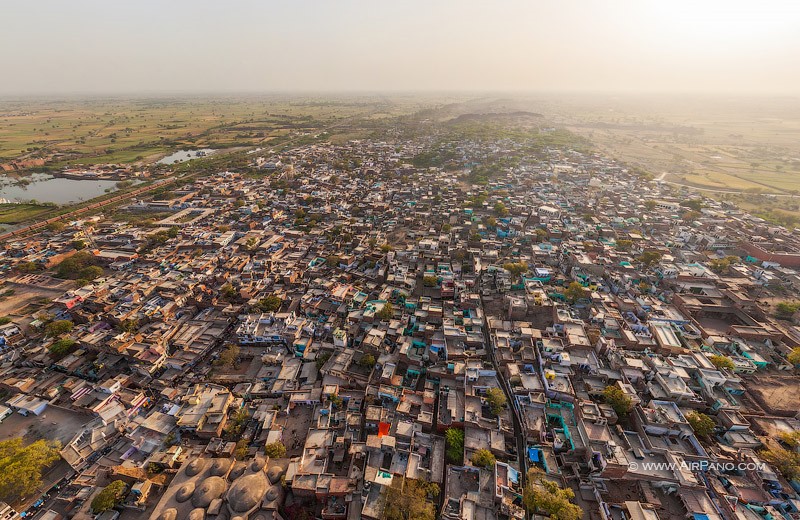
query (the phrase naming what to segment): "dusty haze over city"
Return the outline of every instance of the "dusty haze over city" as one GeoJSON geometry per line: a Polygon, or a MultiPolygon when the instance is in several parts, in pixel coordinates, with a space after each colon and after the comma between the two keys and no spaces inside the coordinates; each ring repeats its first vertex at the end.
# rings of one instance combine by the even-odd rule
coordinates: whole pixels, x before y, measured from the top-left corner
{"type": "Polygon", "coordinates": [[[682,0],[666,2],[573,0],[568,2],[516,0],[496,2],[461,0],[382,2],[355,0],[328,2],[296,1],[164,1],[110,2],[99,0],[6,1],[0,7],[3,30],[0,34],[0,68],[5,71],[0,94],[22,94],[190,92],[339,91],[581,91],[797,94],[800,83],[800,4],[789,0],[757,2],[742,0],[682,0]]]}
{"type": "Polygon", "coordinates": [[[0,0],[0,520],[800,520],[800,1],[646,0],[0,0]]]}

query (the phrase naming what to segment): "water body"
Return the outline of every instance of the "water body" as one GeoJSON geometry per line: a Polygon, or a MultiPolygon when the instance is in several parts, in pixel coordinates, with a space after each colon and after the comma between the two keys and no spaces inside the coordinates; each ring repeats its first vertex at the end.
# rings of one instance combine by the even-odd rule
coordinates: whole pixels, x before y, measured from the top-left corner
{"type": "Polygon", "coordinates": [[[158,161],[159,164],[174,164],[201,157],[211,155],[217,150],[205,148],[206,149],[192,150],[179,150],[165,157],[158,161]]]}
{"type": "Polygon", "coordinates": [[[33,200],[41,202],[50,202],[58,204],[73,203],[87,200],[105,194],[108,189],[115,190],[117,181],[101,180],[79,180],[60,178],[55,178],[46,174],[34,174],[25,178],[31,182],[26,185],[21,185],[6,177],[0,175],[0,198],[21,202],[33,200]]]}

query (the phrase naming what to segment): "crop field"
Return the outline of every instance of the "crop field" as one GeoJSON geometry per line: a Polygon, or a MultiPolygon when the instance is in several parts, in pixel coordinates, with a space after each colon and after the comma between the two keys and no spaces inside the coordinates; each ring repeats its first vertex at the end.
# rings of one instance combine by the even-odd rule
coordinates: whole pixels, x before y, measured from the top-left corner
{"type": "Polygon", "coordinates": [[[314,134],[322,129],[350,119],[380,124],[385,119],[415,111],[425,102],[411,97],[388,100],[382,97],[329,98],[252,97],[202,98],[49,100],[44,99],[0,100],[0,164],[21,160],[23,172],[34,161],[44,159],[46,168],[77,164],[118,163],[151,163],[179,148],[227,148],[264,145],[299,135],[314,134]]]}
{"type": "Polygon", "coordinates": [[[629,164],[638,166],[653,174],[656,179],[712,190],[790,194],[800,191],[800,107],[791,99],[745,99],[630,97],[577,97],[545,102],[545,114],[575,132],[591,140],[597,149],[629,164]]]}
{"type": "Polygon", "coordinates": [[[45,205],[29,204],[0,204],[0,224],[15,224],[31,220],[49,213],[54,209],[52,205],[45,205]]]}

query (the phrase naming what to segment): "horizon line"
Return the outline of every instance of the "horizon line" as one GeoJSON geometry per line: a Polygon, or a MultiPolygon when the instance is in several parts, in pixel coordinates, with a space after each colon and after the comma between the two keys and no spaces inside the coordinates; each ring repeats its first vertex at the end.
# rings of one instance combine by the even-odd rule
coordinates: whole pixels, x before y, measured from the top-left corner
{"type": "Polygon", "coordinates": [[[66,98],[78,99],[105,98],[203,97],[272,96],[295,97],[322,96],[337,96],[341,97],[360,96],[421,95],[448,95],[471,96],[502,95],[528,96],[532,95],[557,96],[624,96],[628,97],[649,96],[706,97],[710,96],[726,98],[734,97],[765,98],[800,98],[800,93],[787,91],[721,91],[699,90],[672,90],[576,89],[329,89],[317,90],[313,89],[215,90],[205,90],[156,89],[133,91],[90,91],[16,92],[0,93],[0,100],[38,99],[47,98],[51,99],[66,98]]]}

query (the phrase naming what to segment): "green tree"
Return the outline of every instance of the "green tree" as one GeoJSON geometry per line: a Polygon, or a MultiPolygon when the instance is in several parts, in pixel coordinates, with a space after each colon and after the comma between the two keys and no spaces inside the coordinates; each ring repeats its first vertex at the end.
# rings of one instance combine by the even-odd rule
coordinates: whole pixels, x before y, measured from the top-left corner
{"type": "Polygon", "coordinates": [[[50,231],[57,232],[63,231],[62,230],[66,227],[64,223],[60,221],[57,221],[47,224],[46,229],[50,231]]]}
{"type": "Polygon", "coordinates": [[[57,320],[49,323],[45,326],[45,333],[49,336],[60,336],[69,332],[73,329],[73,323],[68,320],[57,320]]]}
{"type": "Polygon", "coordinates": [[[123,320],[120,325],[121,330],[128,333],[132,333],[138,330],[139,324],[137,320],[133,318],[123,320]]]}
{"type": "Polygon", "coordinates": [[[462,464],[464,456],[464,431],[460,429],[451,427],[445,431],[446,449],[446,457],[449,463],[454,464],[462,464]]]}
{"type": "Polygon", "coordinates": [[[226,300],[232,300],[238,295],[238,291],[235,289],[231,283],[225,283],[220,288],[220,292],[226,300]]]}
{"type": "Polygon", "coordinates": [[[97,279],[103,275],[103,269],[99,266],[92,265],[82,268],[78,273],[78,278],[87,280],[91,281],[97,279]]]}
{"type": "Polygon", "coordinates": [[[384,321],[390,320],[394,315],[394,307],[390,302],[386,302],[380,310],[375,314],[378,318],[384,321]]]}
{"type": "Polygon", "coordinates": [[[621,388],[615,385],[610,385],[604,388],[603,394],[606,403],[608,403],[619,417],[624,417],[628,415],[632,409],[633,405],[631,398],[624,393],[621,388]]]}
{"type": "Polygon", "coordinates": [[[655,209],[658,203],[654,200],[647,200],[644,202],[645,208],[649,211],[651,211],[655,209]]]}
{"type": "Polygon", "coordinates": [[[499,415],[503,410],[507,402],[507,399],[503,391],[500,388],[492,387],[487,389],[485,397],[492,413],[495,415],[499,415]]]}
{"type": "Polygon", "coordinates": [[[21,262],[15,266],[15,270],[24,273],[32,273],[41,270],[43,266],[39,263],[28,261],[26,262],[21,262]]]}
{"type": "Polygon", "coordinates": [[[326,258],[326,264],[330,267],[336,267],[341,263],[341,259],[342,258],[337,255],[331,255],[326,258]]]}
{"type": "Polygon", "coordinates": [[[723,355],[711,355],[708,359],[717,369],[721,370],[723,369],[734,370],[735,366],[731,358],[723,355]]]}
{"type": "Polygon", "coordinates": [[[225,428],[226,433],[235,436],[239,434],[250,419],[250,415],[248,414],[247,410],[243,409],[239,409],[228,423],[225,428]]]}
{"type": "Polygon", "coordinates": [[[283,301],[280,297],[274,295],[270,295],[266,297],[259,300],[256,305],[261,312],[274,312],[280,309],[283,301]]]}
{"type": "Polygon", "coordinates": [[[682,220],[687,223],[690,223],[695,221],[703,215],[700,212],[692,210],[686,212],[684,212],[681,217],[682,220]]]}
{"type": "Polygon", "coordinates": [[[438,284],[438,277],[437,277],[433,275],[425,275],[423,278],[423,285],[426,287],[436,287],[438,284]]]}
{"type": "Polygon", "coordinates": [[[236,444],[234,452],[234,457],[238,460],[242,460],[246,458],[248,453],[248,442],[244,439],[240,439],[236,444]]]}
{"type": "Polygon", "coordinates": [[[795,365],[800,365],[800,347],[796,347],[788,354],[787,359],[787,361],[791,364],[797,366],[795,365]]]}
{"type": "Polygon", "coordinates": [[[570,303],[574,303],[585,296],[585,290],[583,286],[577,281],[572,281],[569,285],[564,291],[564,296],[570,303]]]}
{"type": "Polygon", "coordinates": [[[630,251],[633,245],[633,241],[631,240],[626,239],[623,239],[616,241],[616,249],[620,250],[621,251],[630,251]]]}
{"type": "Polygon", "coordinates": [[[647,267],[657,264],[661,259],[661,254],[656,251],[646,251],[637,259],[647,267]]]}
{"type": "Polygon", "coordinates": [[[716,424],[712,418],[705,414],[695,411],[693,411],[686,415],[687,420],[695,433],[701,437],[710,437],[716,424]]]}
{"type": "Polygon", "coordinates": [[[503,264],[503,268],[511,273],[512,277],[516,277],[528,271],[528,264],[524,262],[511,262],[503,264]]]}
{"type": "Polygon", "coordinates": [[[64,279],[76,279],[80,278],[92,280],[102,275],[103,271],[101,267],[97,265],[98,260],[92,253],[85,249],[83,249],[60,262],[56,268],[55,276],[64,279]]]}
{"type": "Polygon", "coordinates": [[[81,250],[85,248],[86,247],[86,243],[82,240],[73,240],[71,244],[73,248],[77,250],[81,250]]]}
{"type": "Polygon", "coordinates": [[[779,471],[783,474],[786,479],[790,481],[800,478],[800,453],[794,450],[790,450],[777,446],[770,449],[760,452],[762,458],[774,466],[779,471]]]}
{"type": "Polygon", "coordinates": [[[455,261],[460,262],[464,261],[467,257],[469,252],[464,249],[455,249],[451,254],[452,259],[455,261]]]}
{"type": "Polygon", "coordinates": [[[42,471],[60,458],[59,453],[60,445],[56,443],[40,440],[25,446],[21,437],[0,441],[0,500],[11,503],[22,497],[29,496],[41,483],[42,471]]]}
{"type": "Polygon", "coordinates": [[[329,352],[325,352],[318,356],[315,362],[316,363],[316,367],[318,370],[322,368],[327,361],[331,358],[332,354],[329,352]]]}
{"type": "Polygon", "coordinates": [[[791,432],[783,432],[779,433],[778,437],[780,441],[788,446],[792,449],[797,450],[798,447],[800,447],[800,430],[796,430],[791,432]]]}
{"type": "Polygon", "coordinates": [[[66,338],[67,339],[61,339],[52,344],[49,348],[49,353],[58,359],[63,357],[70,352],[76,343],[74,340],[66,338]]]}
{"type": "Polygon", "coordinates": [[[122,480],[115,480],[108,485],[99,493],[95,497],[91,503],[91,508],[94,513],[100,513],[112,509],[121,502],[124,497],[126,485],[122,480]]]}
{"type": "Polygon", "coordinates": [[[687,207],[696,212],[699,212],[704,206],[703,201],[696,199],[692,199],[681,202],[681,206],[687,207]]]}
{"type": "Polygon", "coordinates": [[[523,491],[523,503],[526,509],[530,514],[543,513],[553,520],[578,520],[582,518],[584,512],[578,505],[574,504],[574,492],[569,488],[562,488],[556,483],[546,478],[535,470],[531,470],[528,475],[528,481],[523,491]]]}
{"type": "Polygon", "coordinates": [[[724,273],[728,271],[730,266],[730,261],[725,258],[721,259],[713,259],[709,261],[709,268],[714,272],[719,274],[724,273]]]}
{"type": "Polygon", "coordinates": [[[474,452],[470,460],[473,465],[477,467],[481,467],[486,469],[490,469],[495,466],[496,458],[489,450],[481,448],[474,452]]]}
{"type": "Polygon", "coordinates": [[[245,249],[248,251],[255,251],[257,248],[259,244],[259,239],[256,237],[252,237],[248,238],[245,244],[245,249]]]}
{"type": "Polygon", "coordinates": [[[794,313],[800,310],[800,303],[794,302],[779,302],[776,306],[776,317],[783,319],[787,319],[792,317],[794,313]]]}
{"type": "Polygon", "coordinates": [[[388,520],[436,520],[436,509],[433,503],[428,500],[428,496],[437,496],[439,492],[438,486],[418,480],[395,478],[390,486],[384,490],[384,512],[383,519],[388,520]]]}
{"type": "Polygon", "coordinates": [[[358,361],[358,365],[365,368],[373,368],[376,363],[375,357],[371,354],[366,354],[358,361]]]}
{"type": "Polygon", "coordinates": [[[503,202],[498,201],[494,206],[494,213],[499,217],[505,217],[509,214],[509,210],[507,208],[503,203],[503,202]]]}
{"type": "Polygon", "coordinates": [[[343,399],[337,394],[332,394],[329,398],[329,399],[333,406],[337,409],[341,409],[341,408],[343,404],[343,399]]]}
{"type": "Polygon", "coordinates": [[[229,344],[226,349],[222,351],[217,361],[219,365],[223,366],[234,367],[238,359],[240,352],[238,345],[234,344],[229,344]]]}
{"type": "Polygon", "coordinates": [[[741,263],[741,258],[738,256],[733,255],[729,255],[724,258],[728,261],[729,265],[735,265],[741,263]]]}
{"type": "Polygon", "coordinates": [[[280,441],[276,441],[265,445],[265,454],[273,459],[278,459],[283,458],[286,454],[286,448],[284,444],[280,441]]]}

